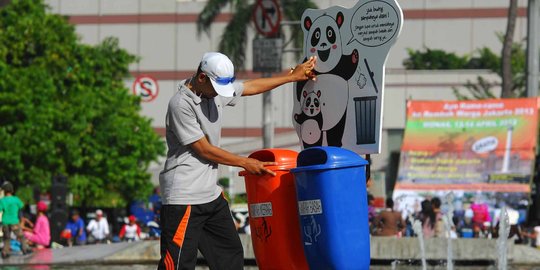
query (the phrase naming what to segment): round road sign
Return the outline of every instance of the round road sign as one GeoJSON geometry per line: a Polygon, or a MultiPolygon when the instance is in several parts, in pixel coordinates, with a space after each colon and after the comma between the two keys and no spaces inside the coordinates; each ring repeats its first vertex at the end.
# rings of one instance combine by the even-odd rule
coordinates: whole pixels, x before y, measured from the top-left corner
{"type": "Polygon", "coordinates": [[[157,80],[151,77],[146,75],[142,75],[137,77],[134,82],[133,85],[132,89],[134,94],[141,97],[142,102],[149,102],[155,99],[159,93],[159,89],[158,85],[157,80]]]}
{"type": "Polygon", "coordinates": [[[275,0],[258,0],[253,13],[253,19],[257,30],[259,34],[268,37],[275,37],[278,33],[281,21],[281,11],[278,2],[275,0]]]}

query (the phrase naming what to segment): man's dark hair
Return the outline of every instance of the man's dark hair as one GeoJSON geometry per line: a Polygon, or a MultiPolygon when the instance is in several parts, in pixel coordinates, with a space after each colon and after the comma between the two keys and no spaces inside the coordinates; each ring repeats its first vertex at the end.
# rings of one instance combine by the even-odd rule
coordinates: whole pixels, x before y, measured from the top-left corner
{"type": "Polygon", "coordinates": [[[441,201],[438,197],[434,197],[433,199],[432,197],[431,203],[433,208],[438,209],[441,207],[441,201]]]}
{"type": "Polygon", "coordinates": [[[390,197],[389,196],[386,200],[386,206],[387,208],[391,208],[391,210],[394,206],[394,203],[392,198],[390,197]]]}
{"type": "Polygon", "coordinates": [[[196,74],[198,74],[203,73],[201,66],[201,64],[198,65],[200,66],[198,66],[196,74]]]}
{"type": "Polygon", "coordinates": [[[14,188],[12,183],[8,181],[5,181],[2,185],[1,189],[5,191],[4,192],[8,193],[12,193],[14,192],[14,188]]]}

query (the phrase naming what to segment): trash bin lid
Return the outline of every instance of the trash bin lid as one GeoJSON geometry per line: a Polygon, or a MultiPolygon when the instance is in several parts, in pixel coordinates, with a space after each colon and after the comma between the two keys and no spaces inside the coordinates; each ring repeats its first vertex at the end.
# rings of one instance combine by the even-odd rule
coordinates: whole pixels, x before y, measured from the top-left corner
{"type": "Polygon", "coordinates": [[[297,168],[291,170],[292,173],[310,170],[319,170],[340,168],[361,166],[368,165],[367,161],[357,154],[347,149],[336,147],[326,146],[324,147],[313,147],[305,149],[298,155],[297,164],[297,168]]]}
{"type": "MultiPolygon", "coordinates": [[[[250,158],[256,159],[265,162],[275,162],[277,165],[269,166],[264,166],[273,171],[285,170],[289,170],[296,167],[297,160],[298,154],[296,151],[285,149],[263,149],[253,153],[249,155],[249,159],[250,158]]],[[[241,176],[248,174],[245,170],[238,173],[241,176]]]]}

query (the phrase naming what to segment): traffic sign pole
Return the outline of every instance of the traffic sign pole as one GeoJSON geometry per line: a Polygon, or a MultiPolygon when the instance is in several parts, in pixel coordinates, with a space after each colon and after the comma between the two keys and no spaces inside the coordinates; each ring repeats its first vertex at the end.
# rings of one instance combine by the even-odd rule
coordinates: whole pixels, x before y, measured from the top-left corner
{"type": "MultiPolygon", "coordinates": [[[[267,149],[274,147],[274,125],[273,118],[274,120],[273,114],[272,91],[268,91],[263,94],[262,98],[263,104],[263,148],[267,149]]],[[[263,78],[268,78],[273,75],[270,73],[263,73],[263,78]]]]}
{"type": "MultiPolygon", "coordinates": [[[[262,77],[267,78],[272,76],[272,72],[281,72],[281,59],[283,39],[279,38],[274,38],[279,35],[279,31],[281,20],[281,11],[277,0],[258,0],[253,13],[253,20],[258,33],[266,38],[253,40],[253,70],[256,72],[263,72],[262,77]]],[[[263,110],[263,148],[273,148],[274,142],[274,130],[272,96],[270,91],[262,94],[263,110]]]]}

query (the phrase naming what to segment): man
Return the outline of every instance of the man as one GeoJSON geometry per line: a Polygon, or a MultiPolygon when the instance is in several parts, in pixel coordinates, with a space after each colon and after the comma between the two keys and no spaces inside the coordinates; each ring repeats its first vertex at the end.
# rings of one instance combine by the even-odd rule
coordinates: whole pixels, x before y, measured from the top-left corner
{"type": "Polygon", "coordinates": [[[96,214],[96,218],[90,221],[87,227],[87,231],[89,231],[92,241],[89,240],[89,242],[94,243],[106,243],[107,239],[109,235],[109,225],[107,219],[103,217],[103,212],[101,209],[97,209],[95,213],[96,214]]]}
{"type": "Polygon", "coordinates": [[[66,237],[67,242],[68,246],[72,246],[73,244],[78,245],[86,245],[86,238],[85,224],[78,211],[74,209],[71,215],[71,220],[67,223],[65,231],[66,237]]]}
{"type": "Polygon", "coordinates": [[[405,227],[405,223],[400,212],[394,210],[394,203],[392,198],[386,198],[386,209],[379,214],[374,220],[374,225],[376,229],[374,234],[378,236],[400,236],[403,234],[405,227]]]}
{"type": "Polygon", "coordinates": [[[9,257],[11,252],[11,236],[12,232],[16,235],[17,239],[21,244],[23,254],[28,254],[32,252],[28,247],[20,223],[20,212],[24,205],[18,196],[14,195],[14,188],[12,182],[5,181],[0,188],[4,191],[4,197],[0,198],[0,213],[2,213],[2,228],[4,245],[2,249],[1,256],[4,259],[9,257]]]}
{"type": "Polygon", "coordinates": [[[241,167],[253,174],[276,174],[264,167],[275,164],[272,162],[261,162],[254,159],[238,156],[220,148],[221,121],[223,106],[234,106],[239,97],[263,93],[286,83],[310,79],[315,79],[313,71],[316,59],[312,58],[293,69],[287,75],[269,78],[254,79],[240,83],[234,83],[234,67],[229,58],[221,53],[211,52],[204,54],[197,71],[192,77],[180,83],[178,90],[169,102],[166,120],[166,137],[168,148],[167,159],[163,170],[160,175],[160,183],[162,199],[161,218],[162,233],[161,240],[161,259],[157,269],[194,269],[196,264],[197,250],[201,251],[211,269],[243,269],[243,249],[227,202],[222,195],[222,190],[217,184],[217,172],[218,164],[241,167]]]}

